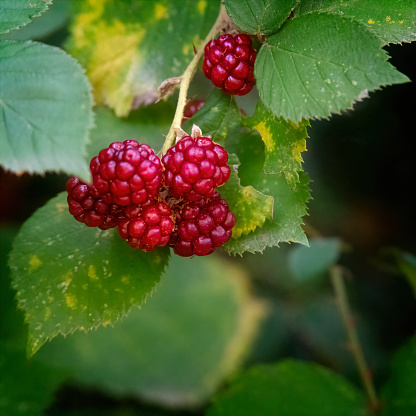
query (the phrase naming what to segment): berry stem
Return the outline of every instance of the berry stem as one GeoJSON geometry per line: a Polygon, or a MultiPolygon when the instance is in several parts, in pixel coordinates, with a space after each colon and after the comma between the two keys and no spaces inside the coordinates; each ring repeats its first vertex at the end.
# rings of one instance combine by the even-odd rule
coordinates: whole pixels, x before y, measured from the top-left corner
{"type": "Polygon", "coordinates": [[[161,150],[161,156],[166,155],[167,150],[175,144],[176,132],[181,126],[185,107],[187,102],[187,94],[190,83],[192,80],[196,71],[198,63],[204,52],[205,45],[212,39],[214,38],[217,32],[219,32],[226,21],[227,14],[224,5],[221,5],[219,13],[217,18],[209,33],[196,51],[195,55],[183,74],[180,86],[178,101],[174,118],[171,126],[161,150]]]}
{"type": "Polygon", "coordinates": [[[330,270],[331,281],[336,295],[338,305],[348,336],[349,344],[361,378],[362,383],[368,398],[371,410],[375,414],[379,409],[379,402],[367,363],[360,343],[352,315],[347,296],[342,270],[340,267],[335,265],[330,270]]]}

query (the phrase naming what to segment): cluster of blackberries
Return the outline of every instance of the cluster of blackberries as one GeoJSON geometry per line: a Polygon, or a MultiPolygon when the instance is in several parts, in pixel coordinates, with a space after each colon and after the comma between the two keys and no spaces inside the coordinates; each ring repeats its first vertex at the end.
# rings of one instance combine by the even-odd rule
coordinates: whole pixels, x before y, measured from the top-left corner
{"type": "Polygon", "coordinates": [[[228,155],[225,149],[207,137],[197,137],[185,136],[160,159],[149,146],[132,140],[113,143],[92,159],[90,165],[93,181],[92,185],[85,184],[79,178],[71,177],[67,183],[69,211],[79,221],[91,227],[98,227],[103,230],[118,227],[119,234],[133,248],[149,251],[167,244],[173,248],[175,253],[182,256],[207,255],[229,240],[236,220],[227,203],[216,191],[217,187],[222,185],[230,178],[230,169],[227,164],[228,155]]]}

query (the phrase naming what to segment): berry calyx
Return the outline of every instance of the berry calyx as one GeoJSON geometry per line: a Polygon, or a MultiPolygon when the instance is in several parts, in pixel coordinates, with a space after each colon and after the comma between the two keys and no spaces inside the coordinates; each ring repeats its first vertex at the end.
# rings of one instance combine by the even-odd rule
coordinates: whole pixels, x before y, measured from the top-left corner
{"type": "Polygon", "coordinates": [[[141,146],[136,140],[127,140],[123,142],[114,142],[107,148],[100,151],[99,155],[91,160],[90,167],[93,178],[93,184],[106,202],[126,206],[133,204],[143,204],[149,197],[157,194],[161,185],[162,179],[162,167],[159,159],[148,145],[142,144],[141,146]]]}
{"type": "Polygon", "coordinates": [[[230,211],[227,202],[221,198],[216,192],[212,198],[204,198],[196,202],[187,202],[181,207],[176,207],[176,225],[175,230],[170,237],[169,244],[177,255],[184,257],[189,257],[194,255],[201,256],[209,255],[218,247],[222,245],[230,239],[232,234],[232,229],[235,225],[236,221],[235,215],[230,211]]]}
{"type": "Polygon", "coordinates": [[[148,252],[153,250],[158,246],[163,246],[167,244],[174,227],[173,215],[169,206],[163,201],[151,198],[143,204],[139,205],[131,205],[125,208],[125,219],[120,222],[118,226],[118,230],[121,237],[126,240],[129,245],[133,248],[142,250],[148,252]]]}
{"type": "Polygon", "coordinates": [[[67,199],[69,207],[69,212],[73,215],[76,220],[87,225],[89,227],[97,227],[103,230],[116,227],[120,220],[124,216],[123,207],[113,204],[109,204],[104,201],[94,186],[86,184],[78,178],[72,176],[67,182],[66,188],[67,188],[68,195],[67,199]]]}
{"type": "Polygon", "coordinates": [[[206,77],[211,80],[215,86],[221,88],[225,93],[235,95],[244,95],[251,91],[255,83],[254,72],[254,64],[257,53],[253,48],[251,38],[245,34],[241,34],[234,36],[228,34],[224,34],[206,44],[205,49],[205,54],[203,66],[203,70],[206,77]]]}
{"type": "Polygon", "coordinates": [[[231,171],[227,164],[228,158],[228,154],[223,147],[215,143],[209,137],[197,137],[185,136],[174,146],[167,151],[166,155],[162,157],[162,162],[165,168],[164,176],[165,180],[165,185],[169,187],[172,196],[176,198],[185,198],[190,201],[197,201],[204,197],[208,198],[213,196],[217,187],[222,185],[228,181],[231,171]]]}

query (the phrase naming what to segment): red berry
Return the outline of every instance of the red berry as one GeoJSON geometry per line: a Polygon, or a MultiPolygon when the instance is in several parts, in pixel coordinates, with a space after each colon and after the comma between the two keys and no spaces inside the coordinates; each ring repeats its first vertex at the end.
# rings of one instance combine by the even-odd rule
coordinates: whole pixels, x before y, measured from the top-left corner
{"type": "Polygon", "coordinates": [[[130,246],[136,249],[140,249],[147,252],[153,250],[158,246],[163,246],[167,244],[174,227],[174,222],[171,217],[173,217],[170,207],[164,202],[151,198],[145,204],[137,205],[131,205],[125,208],[125,219],[120,222],[118,226],[118,230],[121,237],[126,240],[130,246]]]}
{"type": "Polygon", "coordinates": [[[196,99],[189,102],[188,102],[184,109],[184,117],[182,121],[183,124],[187,119],[191,118],[194,114],[201,109],[205,102],[205,100],[196,99]]]}
{"type": "Polygon", "coordinates": [[[149,197],[157,194],[161,185],[162,177],[162,167],[159,159],[148,145],[140,144],[133,140],[127,140],[123,142],[114,142],[107,148],[100,151],[99,155],[91,160],[90,167],[93,177],[93,184],[106,202],[125,206],[144,203],[149,197]]]}
{"type": "Polygon", "coordinates": [[[232,234],[232,229],[235,225],[236,220],[235,216],[229,209],[227,202],[221,198],[216,192],[212,198],[204,198],[196,202],[187,202],[180,208],[176,208],[176,227],[169,240],[169,245],[173,248],[175,253],[181,256],[187,257],[194,255],[202,256],[210,254],[218,247],[222,245],[230,239],[232,234]]]}
{"type": "Polygon", "coordinates": [[[214,195],[216,187],[222,185],[228,181],[231,172],[229,166],[227,165],[228,155],[225,149],[221,146],[215,143],[209,137],[197,137],[185,136],[173,147],[168,150],[166,154],[162,159],[165,170],[164,174],[166,186],[170,188],[171,195],[176,198],[185,198],[190,201],[196,201],[204,197],[210,198],[214,195]]]}
{"type": "Polygon", "coordinates": [[[254,64],[256,57],[256,52],[253,48],[251,38],[245,34],[236,35],[235,37],[229,34],[219,36],[216,40],[209,41],[205,47],[205,57],[203,65],[203,70],[207,78],[211,80],[216,87],[222,88],[225,93],[236,95],[244,95],[251,91],[255,83],[254,74],[254,64]]]}
{"type": "Polygon", "coordinates": [[[116,227],[121,219],[124,217],[123,207],[113,204],[109,204],[104,201],[94,186],[88,185],[80,180],[79,178],[71,177],[67,182],[67,189],[68,195],[67,199],[69,207],[69,211],[75,218],[78,221],[85,224],[90,227],[97,227],[103,230],[116,227]]]}

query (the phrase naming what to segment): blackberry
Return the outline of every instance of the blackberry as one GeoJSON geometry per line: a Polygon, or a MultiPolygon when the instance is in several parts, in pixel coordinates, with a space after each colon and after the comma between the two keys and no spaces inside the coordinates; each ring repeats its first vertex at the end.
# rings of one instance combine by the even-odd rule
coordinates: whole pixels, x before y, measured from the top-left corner
{"type": "Polygon", "coordinates": [[[154,152],[149,146],[144,144],[140,145],[137,141],[131,140],[127,140],[123,142],[114,142],[107,148],[100,151],[99,155],[91,160],[90,167],[93,178],[93,184],[106,202],[110,204],[114,203],[118,205],[125,206],[144,203],[150,196],[154,196],[158,193],[162,180],[162,167],[159,159],[154,152]]]}

